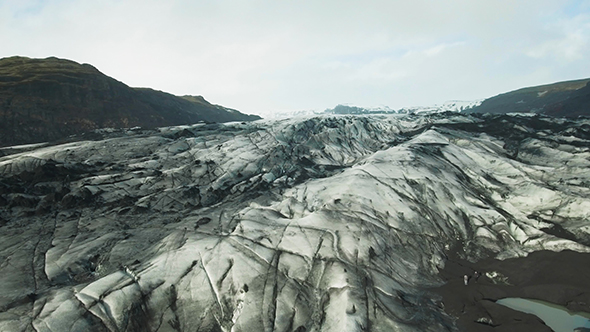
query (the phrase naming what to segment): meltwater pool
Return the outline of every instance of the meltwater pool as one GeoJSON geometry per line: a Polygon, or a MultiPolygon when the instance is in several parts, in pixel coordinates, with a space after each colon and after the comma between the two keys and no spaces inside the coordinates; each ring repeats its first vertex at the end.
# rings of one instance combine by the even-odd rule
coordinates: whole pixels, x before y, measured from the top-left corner
{"type": "Polygon", "coordinates": [[[545,322],[545,324],[556,332],[571,332],[580,327],[590,329],[590,313],[573,313],[569,311],[564,307],[537,300],[531,300],[519,298],[506,298],[496,301],[496,303],[503,305],[512,309],[527,313],[534,314],[545,322]]]}

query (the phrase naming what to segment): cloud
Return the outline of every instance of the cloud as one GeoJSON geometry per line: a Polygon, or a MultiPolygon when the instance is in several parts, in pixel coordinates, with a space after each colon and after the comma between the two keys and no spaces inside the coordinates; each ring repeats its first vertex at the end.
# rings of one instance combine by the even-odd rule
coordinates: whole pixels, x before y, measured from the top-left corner
{"type": "Polygon", "coordinates": [[[566,61],[568,62],[585,59],[590,49],[589,45],[590,37],[590,15],[586,14],[581,14],[567,20],[561,20],[555,23],[548,25],[546,29],[551,31],[557,36],[541,42],[540,44],[533,47],[526,54],[534,58],[543,58],[552,57],[560,61],[566,61]]]}
{"type": "Polygon", "coordinates": [[[588,8],[583,1],[553,0],[506,0],[488,1],[454,0],[445,1],[337,0],[310,1],[228,0],[204,1],[108,0],[102,1],[76,0],[19,1],[0,0],[0,56],[23,55],[34,57],[56,56],[92,64],[105,73],[133,86],[147,86],[177,94],[201,94],[211,101],[249,112],[270,112],[284,109],[325,108],[344,101],[361,105],[385,104],[395,107],[443,102],[447,99],[482,98],[526,84],[530,85],[590,75],[590,69],[582,63],[588,63],[588,8]]]}

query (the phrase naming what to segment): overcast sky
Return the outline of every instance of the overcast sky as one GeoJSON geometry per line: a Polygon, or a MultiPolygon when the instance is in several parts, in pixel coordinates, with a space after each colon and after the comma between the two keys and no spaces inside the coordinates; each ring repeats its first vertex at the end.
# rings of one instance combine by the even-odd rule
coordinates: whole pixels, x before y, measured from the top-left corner
{"type": "Polygon", "coordinates": [[[331,108],[340,103],[368,106],[386,105],[394,108],[441,103],[448,100],[473,100],[488,97],[522,87],[573,79],[590,77],[590,0],[365,0],[361,1],[333,0],[292,1],[270,0],[53,0],[0,0],[0,57],[19,55],[38,58],[53,56],[91,64],[104,73],[134,87],[149,87],[179,95],[202,95],[211,102],[238,109],[246,113],[266,114],[279,111],[331,108]]]}

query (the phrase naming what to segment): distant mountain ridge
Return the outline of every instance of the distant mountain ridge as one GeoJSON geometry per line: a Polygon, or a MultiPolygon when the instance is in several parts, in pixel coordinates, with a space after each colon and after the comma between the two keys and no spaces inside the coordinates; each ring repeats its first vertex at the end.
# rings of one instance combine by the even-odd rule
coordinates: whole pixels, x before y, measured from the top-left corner
{"type": "Polygon", "coordinates": [[[257,115],[247,115],[222,106],[210,104],[201,96],[176,96],[168,93],[147,88],[133,88],[104,74],[89,64],[82,64],[69,60],[52,57],[44,59],[36,59],[16,56],[0,59],[0,146],[34,143],[55,140],[105,127],[121,128],[138,126],[148,128],[196,123],[200,121],[211,122],[248,121],[260,119],[257,115]]]}
{"type": "Polygon", "coordinates": [[[387,106],[368,107],[345,104],[339,104],[332,108],[322,110],[300,110],[273,114],[269,117],[280,118],[337,114],[361,115],[380,114],[423,114],[447,112],[482,113],[500,114],[513,113],[537,113],[555,117],[567,117],[590,116],[590,78],[566,81],[524,88],[497,95],[489,98],[471,101],[465,101],[451,100],[444,103],[430,106],[417,106],[394,109],[387,106]]]}
{"type": "Polygon", "coordinates": [[[331,109],[326,109],[323,113],[316,111],[312,114],[422,114],[446,112],[483,113],[499,114],[514,113],[537,113],[555,117],[567,117],[590,116],[590,78],[574,80],[523,88],[494,96],[483,100],[469,101],[448,101],[440,105],[427,106],[407,107],[395,110],[386,106],[376,107],[363,107],[340,104],[331,109]]]}
{"type": "Polygon", "coordinates": [[[465,112],[471,109],[480,105],[483,101],[483,99],[478,100],[470,101],[451,100],[439,105],[427,106],[405,107],[399,110],[398,113],[411,114],[434,113],[449,112],[465,112]]]}
{"type": "Polygon", "coordinates": [[[466,111],[481,104],[482,100],[470,101],[462,101],[452,100],[441,104],[437,104],[430,106],[422,106],[406,107],[399,109],[393,109],[387,106],[369,107],[363,107],[340,104],[332,109],[327,109],[323,112],[326,114],[421,114],[447,112],[457,112],[466,111]]]}
{"type": "Polygon", "coordinates": [[[385,105],[369,107],[346,104],[339,104],[334,107],[323,110],[301,110],[286,112],[279,112],[269,115],[270,118],[280,118],[303,117],[322,115],[329,115],[333,114],[340,115],[360,115],[383,114],[424,114],[448,112],[459,112],[466,111],[479,105],[483,100],[466,101],[451,100],[441,104],[437,104],[430,106],[420,106],[406,107],[399,109],[394,109],[385,105]]]}
{"type": "Polygon", "coordinates": [[[577,80],[566,81],[543,85],[524,88],[501,94],[484,100],[479,106],[469,110],[469,112],[482,113],[502,114],[509,113],[537,113],[560,117],[590,116],[590,78],[577,80]]]}

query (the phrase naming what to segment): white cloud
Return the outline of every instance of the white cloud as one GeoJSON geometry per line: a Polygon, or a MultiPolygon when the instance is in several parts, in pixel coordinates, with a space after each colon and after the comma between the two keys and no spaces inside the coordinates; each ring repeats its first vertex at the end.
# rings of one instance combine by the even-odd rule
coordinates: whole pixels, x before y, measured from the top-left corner
{"type": "MultiPolygon", "coordinates": [[[[84,0],[12,1],[0,0],[0,56],[23,55],[34,57],[56,56],[93,64],[103,72],[133,86],[147,86],[177,94],[201,94],[211,101],[249,112],[270,111],[277,109],[323,108],[344,102],[359,104],[387,104],[393,107],[442,102],[447,99],[482,98],[526,84],[530,85],[590,75],[590,69],[582,63],[588,63],[588,12],[573,15],[562,8],[572,8],[572,0],[507,0],[485,1],[460,0],[438,1],[347,0],[299,1],[236,0],[198,1],[114,0],[96,1],[84,0]]],[[[578,6],[573,11],[589,11],[588,7],[578,6]]]]}
{"type": "Polygon", "coordinates": [[[445,50],[452,47],[461,46],[467,44],[464,42],[458,41],[460,42],[448,43],[442,43],[429,48],[423,51],[424,54],[429,57],[438,55],[439,54],[445,50]]]}
{"type": "Polygon", "coordinates": [[[553,38],[543,41],[540,44],[533,47],[526,53],[533,58],[543,58],[552,57],[558,60],[571,62],[572,61],[581,60],[585,59],[590,50],[589,44],[590,38],[590,15],[582,14],[571,19],[565,20],[560,20],[559,22],[548,25],[547,29],[558,35],[553,38]]]}

